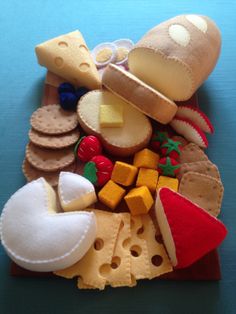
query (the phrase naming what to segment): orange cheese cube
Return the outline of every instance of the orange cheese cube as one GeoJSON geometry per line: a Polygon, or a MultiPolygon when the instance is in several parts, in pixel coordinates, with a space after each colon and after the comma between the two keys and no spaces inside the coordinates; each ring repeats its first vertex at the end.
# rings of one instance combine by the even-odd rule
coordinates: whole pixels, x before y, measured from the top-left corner
{"type": "Polygon", "coordinates": [[[109,180],[98,193],[98,197],[100,201],[101,202],[107,206],[112,209],[115,209],[116,207],[122,199],[125,194],[126,191],[121,187],[115,183],[111,180],[109,180]]]}
{"type": "Polygon", "coordinates": [[[139,168],[143,167],[144,168],[157,169],[160,156],[152,151],[146,148],[140,151],[135,154],[133,163],[134,165],[135,166],[139,168]]]}
{"type": "Polygon", "coordinates": [[[172,190],[177,192],[178,190],[178,188],[179,182],[177,178],[173,178],[165,176],[160,176],[157,184],[157,190],[163,187],[166,187],[172,189],[172,190]]]}
{"type": "Polygon", "coordinates": [[[153,198],[149,190],[146,186],[142,186],[133,189],[129,191],[129,192],[124,198],[130,211],[132,215],[147,214],[154,202],[153,198]]]}
{"type": "Polygon", "coordinates": [[[137,167],[134,166],[124,162],[116,161],[112,172],[111,179],[115,182],[124,186],[128,186],[132,184],[134,181],[136,177],[138,171],[137,167]]]}
{"type": "Polygon", "coordinates": [[[148,188],[151,192],[155,192],[158,180],[158,177],[159,175],[157,170],[144,168],[140,168],[139,170],[138,177],[136,182],[136,186],[138,187],[143,186],[147,186],[148,188]]]}

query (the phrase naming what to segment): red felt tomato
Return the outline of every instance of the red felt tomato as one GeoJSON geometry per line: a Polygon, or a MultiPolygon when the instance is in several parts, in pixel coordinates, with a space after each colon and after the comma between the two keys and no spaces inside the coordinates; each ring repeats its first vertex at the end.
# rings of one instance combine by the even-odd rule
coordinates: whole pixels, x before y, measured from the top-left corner
{"type": "Polygon", "coordinates": [[[76,154],[81,161],[84,162],[90,161],[94,156],[99,155],[101,154],[102,150],[102,146],[100,141],[96,136],[90,135],[82,138],[81,139],[76,146],[76,154]]]}

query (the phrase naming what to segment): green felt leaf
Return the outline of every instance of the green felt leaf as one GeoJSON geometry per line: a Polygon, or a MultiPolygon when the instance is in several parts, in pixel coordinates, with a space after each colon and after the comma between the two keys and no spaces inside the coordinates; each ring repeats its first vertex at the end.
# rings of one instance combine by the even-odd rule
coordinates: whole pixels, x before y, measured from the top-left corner
{"type": "Polygon", "coordinates": [[[90,161],[91,162],[86,163],[84,168],[83,175],[86,178],[92,183],[95,184],[97,181],[97,173],[96,175],[97,171],[96,165],[95,163],[90,161]]]}
{"type": "Polygon", "coordinates": [[[155,135],[152,140],[152,141],[156,141],[162,143],[168,139],[168,133],[166,132],[155,131],[155,135]]]}
{"type": "Polygon", "coordinates": [[[74,149],[74,154],[75,158],[78,158],[77,153],[79,145],[85,136],[82,136],[78,141],[75,146],[74,149]]]}
{"type": "Polygon", "coordinates": [[[164,164],[159,164],[159,168],[162,170],[162,174],[166,176],[170,176],[174,177],[175,175],[175,170],[179,168],[181,166],[179,165],[172,165],[171,160],[168,156],[166,159],[166,163],[164,164]]]}
{"type": "Polygon", "coordinates": [[[180,154],[180,150],[179,147],[181,144],[180,142],[174,141],[170,139],[169,140],[168,138],[167,143],[164,144],[160,147],[165,148],[167,148],[167,153],[165,154],[169,155],[172,151],[176,151],[179,155],[180,154]]]}

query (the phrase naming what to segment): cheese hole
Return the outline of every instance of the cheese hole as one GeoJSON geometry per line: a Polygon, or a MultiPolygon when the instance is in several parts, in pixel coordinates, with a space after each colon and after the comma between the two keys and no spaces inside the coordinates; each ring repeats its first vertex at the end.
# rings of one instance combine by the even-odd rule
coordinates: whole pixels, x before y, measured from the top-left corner
{"type": "Polygon", "coordinates": [[[161,234],[156,234],[155,237],[156,242],[161,243],[159,244],[163,244],[163,240],[161,234]]]}
{"type": "Polygon", "coordinates": [[[58,67],[62,67],[64,62],[62,58],[60,57],[56,57],[54,61],[56,66],[58,67]]]}
{"type": "Polygon", "coordinates": [[[64,41],[62,41],[58,43],[59,47],[62,48],[67,48],[68,47],[68,43],[64,41]]]}
{"type": "Polygon", "coordinates": [[[143,226],[137,230],[137,234],[139,235],[144,233],[144,227],[143,226]]]}
{"type": "Polygon", "coordinates": [[[89,69],[90,65],[87,63],[82,63],[79,65],[79,69],[83,72],[85,72],[89,69]]]}
{"type": "Polygon", "coordinates": [[[123,229],[124,225],[124,221],[122,219],[121,221],[119,230],[123,229]]]}
{"type": "Polygon", "coordinates": [[[159,255],[154,255],[151,260],[152,264],[157,267],[161,265],[163,261],[162,257],[159,255]]]}
{"type": "Polygon", "coordinates": [[[108,264],[104,264],[100,266],[99,271],[100,274],[105,277],[106,276],[110,273],[111,269],[110,265],[108,264]]]}
{"type": "Polygon", "coordinates": [[[94,249],[97,250],[97,251],[102,249],[104,245],[104,241],[100,238],[97,238],[94,243],[94,249]]]}
{"type": "Polygon", "coordinates": [[[130,249],[131,255],[135,257],[139,257],[140,256],[142,251],[141,247],[137,245],[133,245],[130,249]]]}
{"type": "Polygon", "coordinates": [[[88,50],[86,46],[81,44],[79,47],[81,51],[85,52],[89,51],[88,50]]]}
{"type": "Polygon", "coordinates": [[[117,269],[120,265],[121,261],[120,257],[116,256],[112,258],[111,267],[113,269],[117,269]]]}
{"type": "Polygon", "coordinates": [[[124,240],[122,245],[126,250],[130,245],[130,238],[128,238],[124,240]]]}

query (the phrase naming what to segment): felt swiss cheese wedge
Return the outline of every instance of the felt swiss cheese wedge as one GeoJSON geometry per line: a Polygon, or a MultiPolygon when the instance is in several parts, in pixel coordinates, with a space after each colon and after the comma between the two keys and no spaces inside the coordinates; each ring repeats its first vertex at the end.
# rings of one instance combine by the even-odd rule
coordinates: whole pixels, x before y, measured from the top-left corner
{"type": "Polygon", "coordinates": [[[79,31],[76,31],[54,38],[38,45],[37,45],[35,49],[39,64],[46,67],[50,71],[54,73],[75,85],[80,86],[84,86],[90,89],[96,89],[100,87],[101,83],[99,75],[90,53],[82,35],[79,31]]]}
{"type": "Polygon", "coordinates": [[[174,267],[179,268],[185,268],[192,264],[206,254],[220,245],[227,233],[227,230],[223,223],[189,200],[181,195],[167,188],[161,188],[158,192],[155,207],[155,211],[157,219],[168,254],[174,267]]]}
{"type": "Polygon", "coordinates": [[[105,149],[112,154],[119,156],[128,156],[133,154],[145,147],[146,147],[150,139],[152,132],[151,123],[147,117],[131,105],[109,91],[99,90],[92,91],[84,95],[80,100],[77,107],[78,119],[81,126],[87,134],[91,134],[99,137],[105,149]],[[120,127],[101,127],[99,115],[101,105],[111,105],[113,104],[120,105],[123,109],[123,125],[120,127]]]}
{"type": "Polygon", "coordinates": [[[74,173],[68,172],[61,172],[59,177],[58,192],[61,205],[64,211],[75,211],[82,210],[91,205],[97,201],[96,193],[93,184],[88,180],[82,176],[74,173]]]}
{"type": "Polygon", "coordinates": [[[4,208],[1,217],[0,223],[2,244],[10,258],[20,266],[29,270],[43,272],[53,271],[68,267],[81,259],[88,250],[95,239],[96,233],[96,220],[93,213],[87,212],[57,213],[56,202],[56,195],[54,191],[48,183],[42,177],[27,184],[20,189],[9,199],[4,208]]]}

